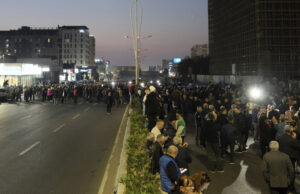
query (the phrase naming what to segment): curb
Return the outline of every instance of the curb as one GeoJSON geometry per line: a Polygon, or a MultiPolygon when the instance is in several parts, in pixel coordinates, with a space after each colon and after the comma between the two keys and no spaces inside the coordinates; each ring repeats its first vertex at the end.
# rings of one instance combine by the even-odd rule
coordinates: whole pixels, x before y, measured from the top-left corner
{"type": "MultiPolygon", "coordinates": [[[[120,178],[125,177],[127,173],[127,157],[128,159],[126,144],[128,138],[130,134],[130,116],[129,116],[127,122],[127,124],[125,132],[125,136],[123,140],[123,146],[120,159],[120,165],[118,170],[118,174],[116,178],[115,187],[114,193],[119,194],[121,194],[125,193],[125,190],[126,186],[124,184],[120,183],[120,178]]],[[[131,113],[131,108],[129,111],[129,115],[131,113]]]]}
{"type": "Polygon", "coordinates": [[[101,181],[98,191],[98,194],[115,193],[114,191],[115,187],[114,188],[116,179],[118,180],[120,164],[122,161],[121,155],[123,151],[124,147],[122,147],[124,144],[124,139],[126,135],[127,124],[128,120],[128,114],[129,106],[127,106],[124,113],[121,123],[114,142],[114,145],[110,154],[108,161],[106,165],[104,174],[101,181]]]}

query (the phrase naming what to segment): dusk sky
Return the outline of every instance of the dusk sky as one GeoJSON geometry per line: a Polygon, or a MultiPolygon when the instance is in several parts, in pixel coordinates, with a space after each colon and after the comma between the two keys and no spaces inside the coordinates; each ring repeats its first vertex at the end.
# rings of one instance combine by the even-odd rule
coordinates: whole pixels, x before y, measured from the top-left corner
{"type": "MultiPolygon", "coordinates": [[[[11,0],[1,2],[2,9],[0,13],[1,21],[1,25],[0,30],[16,29],[24,25],[34,27],[57,27],[57,25],[85,25],[90,28],[90,34],[95,35],[96,41],[96,56],[100,57],[104,56],[110,59],[113,65],[130,65],[134,64],[134,60],[132,48],[132,41],[124,38],[125,35],[130,35],[130,14],[131,0],[30,0],[11,0]]],[[[145,39],[142,44],[142,49],[146,50],[142,54],[143,60],[143,64],[150,65],[156,64],[161,65],[162,58],[184,57],[190,54],[190,48],[195,44],[202,44],[208,42],[208,31],[207,0],[142,0],[144,11],[143,27],[142,34],[154,36],[149,39],[145,39]]]]}

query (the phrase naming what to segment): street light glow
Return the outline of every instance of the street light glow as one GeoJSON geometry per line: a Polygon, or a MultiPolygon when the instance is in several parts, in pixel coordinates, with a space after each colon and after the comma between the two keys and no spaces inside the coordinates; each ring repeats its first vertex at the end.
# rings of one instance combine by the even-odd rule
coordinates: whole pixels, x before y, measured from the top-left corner
{"type": "Polygon", "coordinates": [[[252,97],[254,99],[258,99],[262,98],[262,90],[260,88],[254,87],[249,90],[250,97],[252,97]]]}

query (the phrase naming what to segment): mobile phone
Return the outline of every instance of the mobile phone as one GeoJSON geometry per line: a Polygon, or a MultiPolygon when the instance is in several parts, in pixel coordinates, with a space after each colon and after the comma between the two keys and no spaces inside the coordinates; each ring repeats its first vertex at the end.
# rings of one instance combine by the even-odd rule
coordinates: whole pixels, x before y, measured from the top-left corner
{"type": "Polygon", "coordinates": [[[188,170],[186,168],[182,170],[181,173],[182,174],[186,172],[188,170]]]}

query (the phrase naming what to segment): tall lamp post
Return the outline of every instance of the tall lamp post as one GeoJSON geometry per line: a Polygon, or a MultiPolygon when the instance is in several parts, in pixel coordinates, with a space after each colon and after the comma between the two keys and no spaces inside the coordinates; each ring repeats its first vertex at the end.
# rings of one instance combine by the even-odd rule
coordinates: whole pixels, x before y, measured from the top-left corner
{"type": "Polygon", "coordinates": [[[132,39],[133,41],[135,57],[136,73],[136,84],[138,84],[139,80],[139,75],[141,60],[140,51],[141,40],[146,38],[150,38],[152,37],[151,35],[143,37],[141,37],[142,22],[143,16],[143,9],[140,1],[138,0],[133,0],[131,8],[131,16],[130,14],[132,32],[132,36],[125,36],[125,38],[132,39]],[[140,13],[141,15],[139,17],[139,7],[140,9],[140,13]]]}

